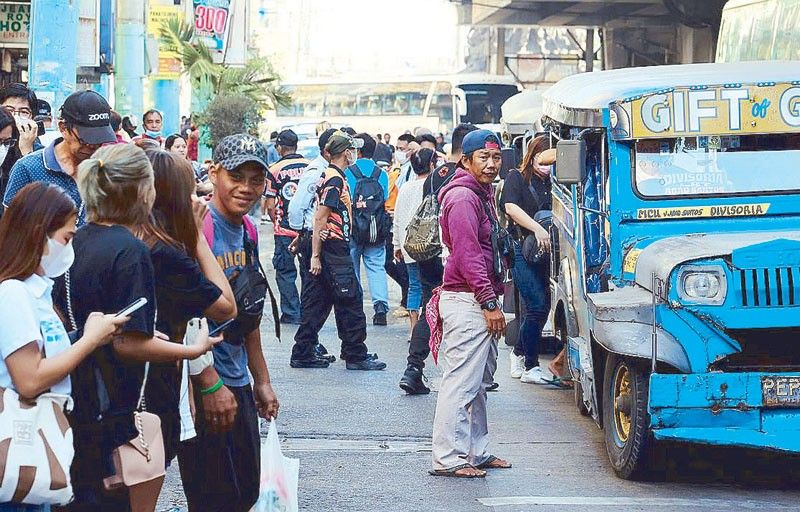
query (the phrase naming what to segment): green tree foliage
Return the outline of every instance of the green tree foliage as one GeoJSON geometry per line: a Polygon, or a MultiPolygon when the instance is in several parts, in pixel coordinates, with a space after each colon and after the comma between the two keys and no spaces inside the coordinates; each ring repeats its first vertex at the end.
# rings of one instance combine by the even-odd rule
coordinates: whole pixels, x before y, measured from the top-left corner
{"type": "Polygon", "coordinates": [[[274,110],[279,106],[290,106],[292,99],[286,90],[279,85],[279,77],[267,59],[263,57],[254,56],[248,60],[244,67],[227,67],[213,62],[213,58],[207,46],[193,40],[194,30],[193,25],[172,18],[163,24],[160,30],[161,42],[176,48],[184,67],[184,72],[189,76],[194,88],[199,89],[206,83],[210,84],[213,95],[239,95],[247,97],[254,102],[259,110],[274,110]]]}
{"type": "Polygon", "coordinates": [[[239,133],[249,133],[258,136],[258,125],[260,121],[259,106],[252,98],[240,93],[226,94],[216,95],[204,113],[199,116],[200,123],[208,128],[208,141],[203,141],[210,147],[214,147],[226,136],[239,133]]]}

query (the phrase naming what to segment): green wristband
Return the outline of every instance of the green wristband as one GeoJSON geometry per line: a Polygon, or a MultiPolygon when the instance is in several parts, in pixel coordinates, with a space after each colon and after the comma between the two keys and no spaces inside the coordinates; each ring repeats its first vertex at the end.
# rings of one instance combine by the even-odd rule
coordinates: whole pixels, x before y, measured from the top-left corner
{"type": "Polygon", "coordinates": [[[208,388],[200,390],[201,394],[206,395],[212,394],[213,393],[219,390],[224,384],[222,379],[220,378],[217,383],[208,388]]]}

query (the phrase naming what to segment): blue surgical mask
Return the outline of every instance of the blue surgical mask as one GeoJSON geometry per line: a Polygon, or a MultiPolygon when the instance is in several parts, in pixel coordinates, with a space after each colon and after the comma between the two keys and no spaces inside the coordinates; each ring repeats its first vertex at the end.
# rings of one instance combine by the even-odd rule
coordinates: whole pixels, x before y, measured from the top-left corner
{"type": "Polygon", "coordinates": [[[147,136],[152,138],[156,138],[160,137],[162,133],[161,131],[157,131],[145,130],[145,132],[144,132],[147,136]]]}

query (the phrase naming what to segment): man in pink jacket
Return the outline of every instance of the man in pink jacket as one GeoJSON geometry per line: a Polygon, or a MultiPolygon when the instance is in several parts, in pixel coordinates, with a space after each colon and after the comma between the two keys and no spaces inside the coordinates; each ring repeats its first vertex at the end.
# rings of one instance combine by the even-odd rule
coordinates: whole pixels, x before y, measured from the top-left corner
{"type": "Polygon", "coordinates": [[[494,258],[491,240],[492,228],[497,222],[493,201],[492,184],[499,171],[502,159],[499,139],[489,130],[476,130],[466,135],[463,142],[462,166],[448,185],[440,192],[442,240],[449,250],[439,302],[439,312],[442,324],[442,341],[438,359],[443,375],[438,396],[433,432],[433,475],[466,478],[484,478],[487,469],[510,468],[511,464],[488,453],[488,424],[486,410],[486,390],[492,384],[497,362],[497,341],[505,329],[505,321],[498,299],[503,289],[501,278],[495,274],[493,263],[494,258]]]}

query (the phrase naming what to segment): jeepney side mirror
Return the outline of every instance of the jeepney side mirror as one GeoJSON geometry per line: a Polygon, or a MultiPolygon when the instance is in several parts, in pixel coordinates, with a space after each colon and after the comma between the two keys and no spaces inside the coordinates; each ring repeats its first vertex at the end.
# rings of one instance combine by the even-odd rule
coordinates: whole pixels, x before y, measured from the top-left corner
{"type": "Polygon", "coordinates": [[[581,184],[586,178],[586,142],[578,138],[578,140],[562,140],[557,143],[556,174],[556,178],[559,183],[566,185],[581,184]]]}
{"type": "MultiPolygon", "coordinates": [[[[464,90],[457,87],[452,89],[451,93],[455,100],[458,113],[459,116],[463,116],[467,114],[467,105],[466,94],[464,90]]],[[[460,122],[460,119],[457,121],[460,122]]]]}

